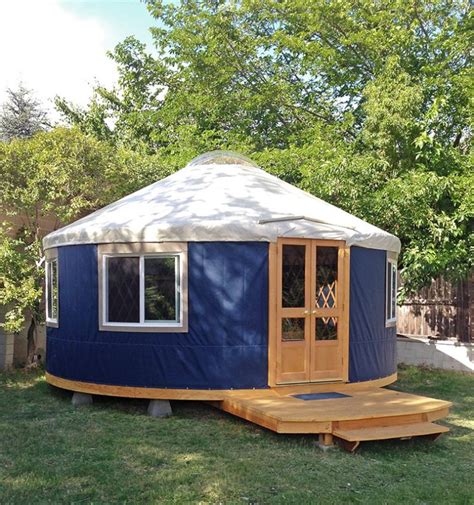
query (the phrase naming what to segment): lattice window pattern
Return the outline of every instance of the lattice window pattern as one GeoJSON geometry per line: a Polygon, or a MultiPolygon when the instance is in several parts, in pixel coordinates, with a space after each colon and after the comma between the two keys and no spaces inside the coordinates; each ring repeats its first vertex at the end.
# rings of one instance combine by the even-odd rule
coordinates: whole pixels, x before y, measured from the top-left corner
{"type": "Polygon", "coordinates": [[[139,257],[110,257],[108,260],[108,322],[139,322],[139,294],[140,290],[139,285],[139,257]]]}
{"type": "Polygon", "coordinates": [[[338,337],[337,332],[337,317],[323,317],[321,318],[316,318],[316,323],[315,336],[316,340],[337,340],[338,337]]]}

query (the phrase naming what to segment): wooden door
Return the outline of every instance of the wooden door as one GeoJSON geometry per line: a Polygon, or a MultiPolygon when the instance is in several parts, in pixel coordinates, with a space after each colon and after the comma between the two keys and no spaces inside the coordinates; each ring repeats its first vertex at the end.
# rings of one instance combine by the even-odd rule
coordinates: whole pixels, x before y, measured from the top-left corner
{"type": "Polygon", "coordinates": [[[310,311],[309,301],[311,294],[311,252],[310,241],[302,239],[286,239],[278,242],[277,251],[278,270],[277,299],[277,381],[281,383],[298,382],[305,382],[309,381],[310,361],[310,345],[311,327],[309,315],[310,311]]]}
{"type": "Polygon", "coordinates": [[[310,381],[317,381],[343,380],[343,343],[344,337],[342,329],[344,325],[343,318],[343,294],[342,290],[344,275],[344,249],[340,243],[336,242],[312,241],[311,246],[311,259],[312,263],[311,272],[311,338],[310,361],[310,381]]]}
{"type": "Polygon", "coordinates": [[[345,309],[343,301],[345,297],[344,288],[344,241],[324,241],[304,239],[280,239],[277,244],[276,351],[276,383],[295,383],[315,381],[333,381],[344,380],[347,375],[347,364],[344,359],[344,353],[347,342],[347,329],[345,309]]]}

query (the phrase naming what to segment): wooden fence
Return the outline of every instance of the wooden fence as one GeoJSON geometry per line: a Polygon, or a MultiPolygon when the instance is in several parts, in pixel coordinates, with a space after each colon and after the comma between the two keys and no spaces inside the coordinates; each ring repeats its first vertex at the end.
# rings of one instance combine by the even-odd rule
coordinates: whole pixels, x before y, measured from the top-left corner
{"type": "Polygon", "coordinates": [[[402,305],[398,307],[398,313],[397,330],[401,335],[432,336],[443,338],[454,338],[463,342],[470,342],[474,340],[473,330],[474,316],[474,272],[468,280],[453,284],[441,278],[432,281],[431,286],[423,289],[402,305]]]}

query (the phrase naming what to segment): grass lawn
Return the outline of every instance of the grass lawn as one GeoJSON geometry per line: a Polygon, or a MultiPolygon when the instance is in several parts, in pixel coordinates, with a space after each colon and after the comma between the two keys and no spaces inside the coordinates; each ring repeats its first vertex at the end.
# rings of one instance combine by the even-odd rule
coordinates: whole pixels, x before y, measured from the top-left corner
{"type": "Polygon", "coordinates": [[[338,504],[474,504],[474,375],[410,368],[401,369],[396,389],[453,401],[454,407],[446,423],[452,431],[434,443],[422,441],[393,441],[363,444],[354,456],[339,449],[323,452],[314,445],[316,437],[278,435],[218,411],[207,405],[191,402],[176,402],[172,404],[175,416],[165,419],[153,419],[146,415],[147,401],[98,398],[93,406],[74,409],[70,402],[70,393],[48,386],[41,371],[0,374],[0,504],[69,503],[136,503],[338,504]]]}

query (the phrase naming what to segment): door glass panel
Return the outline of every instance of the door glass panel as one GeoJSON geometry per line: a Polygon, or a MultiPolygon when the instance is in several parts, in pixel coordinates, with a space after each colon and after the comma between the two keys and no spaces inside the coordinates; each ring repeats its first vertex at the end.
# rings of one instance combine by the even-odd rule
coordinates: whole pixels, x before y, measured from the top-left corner
{"type": "Polygon", "coordinates": [[[316,306],[319,308],[336,308],[337,304],[336,296],[337,290],[338,264],[338,247],[326,247],[318,246],[316,252],[317,252],[316,265],[316,306]]]}
{"type": "Polygon", "coordinates": [[[283,245],[282,270],[282,307],[305,307],[305,253],[306,247],[303,245],[283,245]]]}
{"type": "Polygon", "coordinates": [[[315,338],[317,341],[324,340],[337,340],[337,317],[323,317],[321,318],[316,318],[315,338]]]}
{"type": "Polygon", "coordinates": [[[303,341],[305,338],[305,318],[282,318],[282,341],[303,341]]]}

